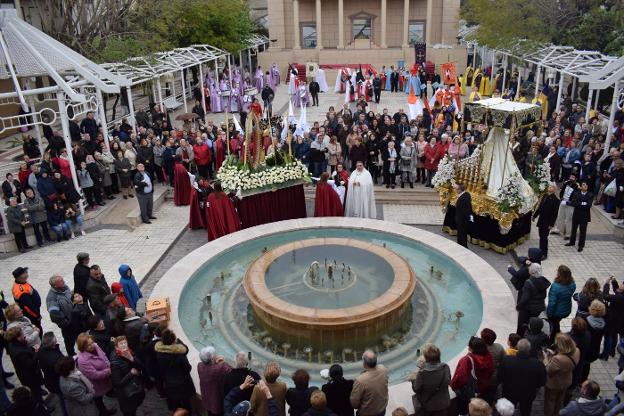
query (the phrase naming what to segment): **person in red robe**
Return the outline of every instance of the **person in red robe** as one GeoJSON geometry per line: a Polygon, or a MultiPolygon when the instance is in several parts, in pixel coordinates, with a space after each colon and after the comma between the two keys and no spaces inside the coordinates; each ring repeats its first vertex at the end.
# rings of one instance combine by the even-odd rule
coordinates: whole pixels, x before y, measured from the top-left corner
{"type": "Polygon", "coordinates": [[[185,205],[189,205],[191,197],[191,186],[188,172],[183,164],[181,155],[175,155],[174,178],[174,202],[176,206],[185,205]]]}
{"type": "Polygon", "coordinates": [[[343,216],[343,207],[338,194],[328,182],[329,175],[327,172],[323,172],[317,185],[316,190],[315,208],[314,215],[315,217],[334,216],[343,216]]]}
{"type": "Polygon", "coordinates": [[[249,107],[250,112],[254,112],[260,119],[262,116],[262,108],[257,98],[254,98],[252,103],[249,106],[249,107]]]}
{"type": "Polygon", "coordinates": [[[225,135],[220,129],[218,135],[214,143],[215,151],[215,168],[217,172],[220,168],[225,158],[226,148],[225,135]]]}
{"type": "Polygon", "coordinates": [[[223,191],[219,182],[215,182],[213,186],[214,191],[208,195],[205,211],[206,217],[206,227],[208,230],[208,240],[211,241],[223,236],[241,230],[241,222],[233,204],[229,197],[223,191]]]}
{"type": "Polygon", "coordinates": [[[195,229],[206,228],[205,209],[206,200],[212,189],[206,179],[200,178],[197,184],[197,187],[192,187],[191,194],[189,220],[189,229],[195,229]]]}

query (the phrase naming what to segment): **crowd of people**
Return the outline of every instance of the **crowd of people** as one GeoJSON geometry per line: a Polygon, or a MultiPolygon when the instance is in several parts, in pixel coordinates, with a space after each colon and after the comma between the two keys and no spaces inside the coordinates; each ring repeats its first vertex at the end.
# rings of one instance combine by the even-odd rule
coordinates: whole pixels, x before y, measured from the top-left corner
{"type": "MultiPolygon", "coordinates": [[[[287,412],[293,416],[351,416],[355,413],[366,416],[380,416],[391,410],[394,416],[413,414],[404,408],[389,409],[389,373],[372,350],[363,351],[362,372],[354,380],[346,379],[341,365],[337,363],[320,372],[325,381],[321,386],[311,386],[309,370],[302,368],[289,375],[282,375],[279,362],[266,362],[261,375],[250,367],[246,352],[225,359],[211,345],[200,349],[198,367],[193,370],[188,357],[189,349],[166,324],[136,313],[142,294],[131,267],[125,264],[119,265],[119,279],[110,285],[99,266],[92,264],[90,254],[77,253],[72,290],[64,277],[57,274],[51,275],[43,313],[42,296],[30,283],[28,269],[20,266],[13,271],[12,305],[1,294],[3,334],[0,352],[6,349],[16,374],[0,369],[0,411],[10,416],[49,415],[54,410],[46,396],[56,395],[60,413],[66,416],[111,415],[118,411],[110,404],[115,401],[122,415],[131,416],[142,406],[148,390],[153,389],[165,402],[160,405],[180,416],[198,411],[195,399],[198,393],[204,411],[212,415],[237,416],[257,415],[280,416],[287,412]],[[63,339],[58,341],[52,328],[42,328],[42,314],[46,311],[63,339]],[[199,381],[197,391],[191,375],[195,370],[199,381]],[[290,389],[279,377],[292,377],[290,389]],[[16,388],[11,380],[15,374],[21,386],[16,388]],[[7,390],[13,390],[11,403],[7,390]]],[[[499,336],[488,327],[468,340],[468,352],[460,358],[454,370],[441,361],[441,350],[433,344],[423,345],[417,360],[417,370],[409,376],[413,392],[412,400],[415,415],[513,415],[516,408],[523,415],[531,415],[538,392],[544,390],[544,415],[614,415],[624,408],[624,343],[617,338],[624,333],[624,288],[611,276],[601,288],[598,281],[590,278],[578,293],[570,269],[561,265],[552,284],[542,275],[539,249],[533,248],[518,270],[510,269],[513,284],[518,290],[518,329],[507,336],[506,345],[496,342],[499,336]],[[600,397],[600,384],[589,378],[591,364],[598,359],[607,360],[617,355],[620,374],[614,380],[620,393],[612,398],[600,397]],[[573,300],[579,304],[569,332],[561,332],[559,322],[571,314],[573,300]]]]}

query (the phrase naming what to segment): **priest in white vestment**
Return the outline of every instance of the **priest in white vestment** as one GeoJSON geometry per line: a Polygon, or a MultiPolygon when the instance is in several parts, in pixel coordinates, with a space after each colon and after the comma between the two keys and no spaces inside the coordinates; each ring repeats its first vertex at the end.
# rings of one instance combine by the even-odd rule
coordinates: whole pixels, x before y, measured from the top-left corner
{"type": "Polygon", "coordinates": [[[377,217],[373,183],[372,177],[361,161],[357,161],[356,168],[351,174],[348,183],[348,189],[346,197],[345,210],[345,216],[349,217],[364,218],[369,218],[376,219],[377,217]]]}

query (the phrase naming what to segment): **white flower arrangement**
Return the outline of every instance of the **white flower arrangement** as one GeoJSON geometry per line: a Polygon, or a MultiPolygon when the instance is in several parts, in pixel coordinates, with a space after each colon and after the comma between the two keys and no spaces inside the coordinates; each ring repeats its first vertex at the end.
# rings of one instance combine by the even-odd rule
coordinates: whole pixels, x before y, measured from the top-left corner
{"type": "MultiPolygon", "coordinates": [[[[517,173],[507,177],[496,193],[495,199],[499,206],[501,212],[510,212],[514,209],[518,209],[522,210],[526,209],[526,204],[521,195],[522,183],[521,184],[522,179],[517,173]]],[[[530,211],[533,207],[531,206],[526,212],[530,211]]]]}
{"type": "Polygon", "coordinates": [[[452,188],[455,184],[455,160],[449,155],[447,155],[439,162],[438,169],[432,180],[432,183],[436,189],[437,188],[449,184],[452,188]]]}
{"type": "Polygon", "coordinates": [[[222,186],[225,190],[234,192],[239,190],[248,192],[252,190],[282,185],[288,182],[303,181],[310,181],[310,176],[307,167],[297,159],[293,161],[280,166],[267,167],[266,165],[262,165],[258,170],[254,171],[232,164],[222,166],[217,174],[217,179],[221,182],[222,186]]]}
{"type": "Polygon", "coordinates": [[[551,179],[551,169],[549,161],[546,161],[538,166],[536,172],[536,176],[539,181],[539,191],[543,193],[547,189],[551,179]]]}

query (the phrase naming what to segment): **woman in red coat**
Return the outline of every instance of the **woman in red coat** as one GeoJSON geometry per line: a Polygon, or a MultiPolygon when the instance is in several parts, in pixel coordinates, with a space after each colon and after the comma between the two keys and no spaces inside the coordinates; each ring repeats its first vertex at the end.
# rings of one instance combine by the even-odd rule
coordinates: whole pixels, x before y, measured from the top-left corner
{"type": "Polygon", "coordinates": [[[425,159],[424,166],[427,171],[427,187],[433,187],[431,182],[438,168],[438,165],[443,156],[445,152],[443,147],[437,141],[435,137],[431,137],[430,142],[425,149],[425,159]]]}
{"type": "Polygon", "coordinates": [[[226,147],[225,136],[223,132],[220,130],[214,143],[215,153],[215,169],[217,173],[225,158],[226,147]]]}
{"type": "Polygon", "coordinates": [[[328,182],[329,175],[327,172],[323,172],[317,185],[316,190],[315,208],[314,217],[333,216],[343,216],[343,207],[338,194],[328,182]]]}
{"type": "Polygon", "coordinates": [[[219,182],[215,182],[213,186],[213,192],[208,195],[205,211],[206,217],[206,227],[208,230],[208,240],[211,241],[218,238],[241,229],[241,223],[233,203],[230,199],[223,191],[219,182]]]}
{"type": "Polygon", "coordinates": [[[204,133],[201,138],[193,147],[194,161],[197,166],[198,174],[203,178],[209,178],[211,173],[210,169],[212,157],[212,153],[209,146],[206,144],[207,137],[204,133]]]}
{"type": "MultiPolygon", "coordinates": [[[[468,346],[469,352],[459,360],[450,384],[453,391],[458,392],[467,386],[471,378],[471,374],[476,377],[477,393],[481,396],[485,393],[495,369],[493,359],[484,340],[477,337],[471,337],[468,346]]],[[[459,414],[468,414],[468,405],[470,398],[467,399],[458,394],[458,408],[457,410],[459,414]]]]}
{"type": "Polygon", "coordinates": [[[181,155],[176,155],[174,159],[175,160],[174,173],[174,202],[176,206],[185,205],[189,205],[191,196],[191,189],[190,178],[186,169],[183,164],[181,155]]]}

